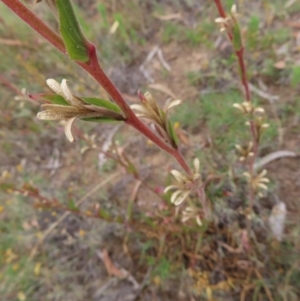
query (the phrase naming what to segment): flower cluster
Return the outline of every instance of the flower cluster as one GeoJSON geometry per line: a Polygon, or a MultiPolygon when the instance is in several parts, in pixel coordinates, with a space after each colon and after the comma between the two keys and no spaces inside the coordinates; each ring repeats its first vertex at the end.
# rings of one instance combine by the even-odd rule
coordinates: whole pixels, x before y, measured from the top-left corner
{"type": "Polygon", "coordinates": [[[251,174],[247,172],[244,172],[243,174],[247,179],[249,183],[252,187],[255,192],[258,192],[259,196],[262,196],[261,189],[266,190],[268,189],[267,185],[265,184],[270,182],[268,178],[267,178],[264,176],[268,173],[267,172],[264,168],[259,174],[255,176],[251,176],[251,174]]]}
{"type": "Polygon", "coordinates": [[[172,193],[171,197],[171,201],[175,206],[179,206],[181,204],[187,199],[190,194],[198,188],[200,180],[200,162],[198,158],[197,157],[194,161],[194,172],[192,176],[185,175],[176,170],[171,170],[171,173],[174,177],[176,181],[176,185],[171,185],[165,188],[164,193],[165,193],[171,190],[176,190],[172,193]]]}
{"type": "Polygon", "coordinates": [[[91,104],[91,98],[80,98],[72,93],[69,89],[67,83],[66,79],[62,79],[61,85],[53,79],[48,79],[47,84],[50,88],[53,91],[59,96],[61,97],[57,103],[51,103],[43,104],[42,107],[43,111],[42,111],[37,114],[37,118],[43,120],[66,120],[65,127],[65,133],[70,142],[74,142],[74,138],[71,130],[74,122],[77,118],[94,118],[96,120],[103,117],[107,119],[118,121],[124,120],[124,116],[115,110],[111,110],[108,105],[107,107],[108,101],[101,100],[102,106],[106,101],[106,107],[100,106],[94,101],[98,99],[93,99],[95,104],[91,104]]]}
{"type": "Polygon", "coordinates": [[[200,226],[202,226],[202,220],[201,222],[200,212],[198,208],[187,206],[182,212],[182,216],[181,220],[183,224],[184,223],[191,219],[195,219],[197,224],[200,226]]]}
{"type": "Polygon", "coordinates": [[[238,22],[237,21],[237,17],[239,16],[237,12],[237,8],[236,5],[233,5],[231,8],[230,14],[229,12],[225,18],[220,17],[215,19],[215,22],[221,25],[221,29],[219,30],[223,31],[228,30],[232,30],[234,23],[238,22]]]}
{"type": "Polygon", "coordinates": [[[141,100],[141,104],[137,104],[130,106],[133,110],[137,111],[136,116],[147,118],[154,122],[154,126],[156,131],[166,142],[170,144],[175,148],[177,148],[177,141],[176,135],[174,131],[173,126],[170,121],[168,115],[170,109],[180,104],[181,104],[181,100],[174,100],[169,103],[163,111],[159,106],[156,101],[148,91],[143,95],[140,91],[139,96],[141,100]]]}
{"type": "Polygon", "coordinates": [[[220,24],[221,28],[220,30],[222,31],[226,31],[232,42],[234,48],[237,52],[243,49],[242,33],[240,27],[238,20],[237,21],[239,14],[237,13],[237,9],[236,5],[233,5],[230,12],[225,18],[221,17],[220,17],[216,19],[215,20],[216,23],[220,24]]]}
{"type": "Polygon", "coordinates": [[[235,147],[239,153],[240,157],[239,158],[240,161],[245,161],[247,158],[252,157],[254,156],[253,147],[253,142],[251,141],[246,145],[240,146],[242,145],[235,145],[235,147]]]}
{"type": "Polygon", "coordinates": [[[255,107],[251,102],[247,101],[246,101],[242,103],[234,103],[233,106],[234,107],[241,111],[244,114],[252,114],[257,115],[266,113],[265,112],[265,110],[263,108],[259,107],[255,107]]]}

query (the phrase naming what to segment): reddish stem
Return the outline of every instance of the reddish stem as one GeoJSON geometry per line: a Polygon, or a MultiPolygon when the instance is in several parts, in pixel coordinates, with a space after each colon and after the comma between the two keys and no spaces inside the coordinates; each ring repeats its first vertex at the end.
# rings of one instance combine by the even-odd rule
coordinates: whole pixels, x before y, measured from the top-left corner
{"type": "Polygon", "coordinates": [[[237,51],[236,50],[236,55],[238,59],[239,64],[241,73],[241,80],[244,87],[246,100],[249,102],[251,101],[249,86],[248,82],[246,69],[244,61],[244,46],[241,50],[237,51]]]}
{"type": "MultiPolygon", "coordinates": [[[[126,116],[127,118],[126,123],[138,130],[158,146],[174,157],[186,172],[191,176],[192,172],[179,151],[166,143],[146,126],[144,123],[139,120],[124,99],[120,93],[104,72],[99,64],[96,52],[95,46],[89,43],[89,55],[90,59],[88,63],[76,62],[79,65],[92,75],[97,82],[101,84],[106,91],[120,107],[126,116]]],[[[66,49],[63,40],[47,25],[33,13],[22,3],[18,0],[1,0],[6,5],[24,21],[41,35],[60,51],[66,54],[66,49]]]]}
{"type": "MultiPolygon", "coordinates": [[[[244,48],[243,46],[240,50],[236,51],[235,52],[235,53],[237,57],[240,70],[240,75],[242,84],[244,88],[246,101],[251,102],[251,98],[248,80],[247,76],[247,72],[244,59],[244,48]]],[[[253,151],[254,155],[250,161],[249,164],[249,172],[252,178],[254,174],[254,163],[257,156],[258,148],[257,134],[253,120],[250,120],[250,125],[251,133],[253,144],[253,151]]],[[[219,14],[222,18],[226,18],[226,14],[222,5],[221,0],[214,0],[219,12],[219,14]]],[[[249,187],[249,196],[250,208],[252,208],[254,203],[254,191],[252,186],[250,182],[249,187]]],[[[227,29],[227,33],[229,38],[231,42],[233,41],[233,37],[231,33],[227,29]]]]}
{"type": "Polygon", "coordinates": [[[214,0],[218,10],[219,14],[222,18],[226,18],[226,14],[224,9],[220,0],[214,0]]]}

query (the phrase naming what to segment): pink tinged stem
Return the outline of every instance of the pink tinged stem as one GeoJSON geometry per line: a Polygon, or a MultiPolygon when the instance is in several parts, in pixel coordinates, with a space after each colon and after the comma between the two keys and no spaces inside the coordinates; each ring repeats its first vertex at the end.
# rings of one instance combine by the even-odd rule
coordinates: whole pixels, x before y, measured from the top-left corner
{"type": "MultiPolygon", "coordinates": [[[[244,58],[244,47],[240,50],[235,52],[235,53],[237,57],[240,70],[241,80],[242,84],[244,88],[246,101],[251,102],[251,98],[249,86],[244,58]]],[[[249,172],[252,177],[254,173],[254,163],[257,156],[258,148],[258,144],[257,135],[254,123],[251,119],[250,124],[250,126],[253,144],[253,149],[254,155],[250,161],[249,164],[249,172]]],[[[215,3],[219,12],[219,15],[223,18],[227,17],[226,16],[221,0],[214,0],[215,3]]],[[[251,184],[249,184],[249,190],[250,208],[254,207],[253,206],[254,200],[254,192],[253,188],[251,184]]],[[[232,42],[233,38],[228,32],[228,36],[231,42],[232,42]]]]}
{"type": "MultiPolygon", "coordinates": [[[[174,157],[189,176],[192,174],[191,170],[178,150],[173,148],[165,142],[148,128],[144,123],[139,120],[124,99],[120,93],[104,72],[99,64],[96,52],[95,46],[89,43],[89,63],[75,62],[93,76],[96,81],[101,84],[106,91],[120,107],[126,116],[126,123],[138,130],[154,143],[161,148],[174,157]]],[[[66,49],[63,41],[59,35],[57,34],[47,25],[33,13],[22,3],[18,0],[2,0],[2,2],[21,18],[26,23],[52,44],[54,46],[63,53],[66,54],[66,49]]]]}

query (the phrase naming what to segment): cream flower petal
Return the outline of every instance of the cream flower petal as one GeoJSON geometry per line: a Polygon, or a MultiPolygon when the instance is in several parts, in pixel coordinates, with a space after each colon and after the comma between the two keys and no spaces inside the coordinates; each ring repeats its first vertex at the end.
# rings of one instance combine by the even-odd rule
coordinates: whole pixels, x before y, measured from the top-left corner
{"type": "Polygon", "coordinates": [[[260,177],[259,182],[268,183],[271,181],[267,178],[261,178],[260,177]]]}
{"type": "Polygon", "coordinates": [[[170,200],[172,204],[173,203],[174,203],[177,198],[179,197],[179,195],[183,194],[183,191],[182,190],[179,190],[175,191],[172,195],[170,200]]]}
{"type": "Polygon", "coordinates": [[[167,112],[172,108],[182,103],[182,101],[178,99],[176,100],[174,100],[169,103],[166,109],[166,113],[167,112]]]}
{"type": "Polygon", "coordinates": [[[267,170],[265,169],[263,170],[262,171],[258,176],[259,177],[263,177],[267,174],[267,170]]]}
{"type": "Polygon", "coordinates": [[[146,92],[144,95],[146,99],[147,103],[156,114],[159,114],[159,109],[155,99],[154,98],[151,94],[152,93],[146,92]]]}
{"type": "Polygon", "coordinates": [[[74,142],[74,137],[72,133],[72,126],[77,117],[76,115],[75,117],[68,119],[66,123],[64,128],[65,130],[65,134],[68,139],[70,142],[74,142]]]}
{"type": "Polygon", "coordinates": [[[234,15],[238,14],[237,13],[237,7],[234,3],[234,5],[232,5],[231,9],[231,13],[234,15]]]}
{"type": "Polygon", "coordinates": [[[218,23],[226,23],[227,19],[228,18],[226,18],[219,17],[215,19],[215,22],[218,23]]]}
{"type": "Polygon", "coordinates": [[[63,79],[61,83],[61,90],[65,99],[70,103],[73,104],[73,96],[67,85],[67,80],[65,79],[63,79]]]}
{"type": "Polygon", "coordinates": [[[67,84],[67,80],[65,79],[63,79],[61,83],[61,89],[63,96],[66,100],[67,101],[71,104],[75,106],[80,106],[78,107],[85,105],[83,104],[87,104],[84,101],[72,94],[72,93],[69,88],[67,84]]]}
{"type": "Polygon", "coordinates": [[[258,183],[257,186],[265,190],[268,190],[268,188],[265,184],[261,183],[258,183]]]}
{"type": "Polygon", "coordinates": [[[195,158],[193,164],[194,164],[194,168],[195,174],[199,174],[200,172],[200,160],[197,158],[195,158]]]}
{"type": "Polygon", "coordinates": [[[148,109],[145,108],[145,106],[137,104],[132,105],[130,106],[131,108],[132,109],[140,112],[144,114],[147,114],[148,116],[148,109]]]}
{"type": "Polygon", "coordinates": [[[191,191],[187,191],[183,193],[182,194],[182,195],[175,200],[174,203],[175,206],[178,206],[189,196],[190,192],[191,191]]]}
{"type": "Polygon", "coordinates": [[[179,172],[180,171],[175,170],[171,170],[171,174],[173,175],[177,182],[181,182],[186,180],[186,177],[179,172]]]}
{"type": "Polygon", "coordinates": [[[174,189],[178,189],[178,186],[174,185],[169,185],[171,186],[168,186],[164,189],[164,193],[166,193],[171,190],[174,189]]]}
{"type": "Polygon", "coordinates": [[[50,89],[54,91],[57,94],[62,96],[62,93],[61,86],[56,80],[52,79],[47,79],[46,82],[50,89]]]}
{"type": "Polygon", "coordinates": [[[196,217],[196,221],[199,226],[202,226],[202,222],[198,214],[196,217]]]}

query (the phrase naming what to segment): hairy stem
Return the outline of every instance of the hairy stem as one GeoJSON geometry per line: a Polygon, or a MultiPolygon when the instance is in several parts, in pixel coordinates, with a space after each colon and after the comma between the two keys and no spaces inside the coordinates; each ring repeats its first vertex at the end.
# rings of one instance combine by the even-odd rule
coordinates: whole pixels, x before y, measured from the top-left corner
{"type": "MultiPolygon", "coordinates": [[[[144,123],[139,120],[124,99],[120,93],[111,81],[105,74],[98,61],[95,46],[89,43],[89,60],[87,63],[75,62],[93,76],[96,81],[103,86],[106,91],[120,107],[126,116],[126,123],[136,129],[149,139],[155,144],[168,153],[173,156],[185,171],[185,172],[191,176],[192,172],[184,159],[178,149],[174,148],[165,142],[147,127],[144,123]]],[[[25,22],[59,50],[66,55],[66,49],[63,41],[60,36],[56,33],[32,12],[22,3],[18,0],[1,0],[7,6],[25,22]]]]}

